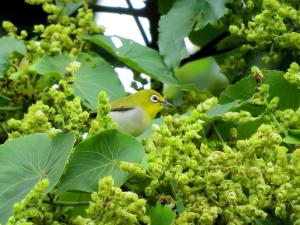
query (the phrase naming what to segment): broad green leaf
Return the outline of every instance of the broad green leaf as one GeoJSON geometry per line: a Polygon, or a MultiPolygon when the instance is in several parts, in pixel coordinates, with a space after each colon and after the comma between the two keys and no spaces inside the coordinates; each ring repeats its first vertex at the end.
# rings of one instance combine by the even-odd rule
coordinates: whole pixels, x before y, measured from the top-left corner
{"type": "Polygon", "coordinates": [[[262,117],[261,117],[251,121],[249,121],[245,123],[238,125],[237,129],[238,133],[238,139],[246,139],[250,137],[251,137],[252,133],[253,135],[261,125],[262,124],[267,121],[262,117]]]}
{"type": "Polygon", "coordinates": [[[221,34],[226,31],[227,28],[224,26],[214,26],[210,24],[208,24],[202,29],[196,31],[192,31],[189,35],[189,38],[192,43],[200,47],[203,47],[219,36],[221,34]]]}
{"type": "Polygon", "coordinates": [[[228,80],[226,76],[220,72],[220,68],[219,66],[213,57],[201,58],[203,59],[193,61],[186,64],[179,68],[176,72],[176,78],[183,84],[190,84],[195,88],[199,90],[208,90],[214,93],[218,93],[220,90],[224,89],[227,84],[228,84],[228,80]]]}
{"type": "Polygon", "coordinates": [[[300,130],[299,129],[293,130],[295,129],[288,129],[288,132],[293,135],[298,136],[300,136],[300,130]]]}
{"type": "Polygon", "coordinates": [[[217,117],[222,116],[227,112],[236,107],[240,105],[240,100],[235,100],[235,101],[224,104],[217,104],[215,105],[208,111],[207,116],[209,118],[213,118],[217,117]]]}
{"type": "Polygon", "coordinates": [[[0,146],[0,213],[0,223],[5,224],[12,211],[13,204],[22,200],[39,181],[45,178],[49,179],[50,183],[47,191],[51,191],[61,177],[72,147],[75,141],[75,136],[70,133],[61,133],[53,138],[49,138],[47,134],[38,133],[11,140],[1,145],[0,146]]]}
{"type": "Polygon", "coordinates": [[[101,90],[105,90],[112,100],[125,96],[125,91],[119,79],[117,74],[114,70],[111,65],[107,63],[104,59],[86,54],[80,54],[77,59],[62,55],[57,55],[55,56],[42,58],[31,67],[36,70],[38,74],[42,75],[47,77],[44,79],[40,79],[37,85],[43,87],[47,86],[48,83],[52,76],[53,77],[63,78],[67,68],[71,62],[76,61],[80,62],[80,66],[79,70],[75,74],[75,82],[69,86],[74,90],[75,95],[79,96],[85,105],[90,108],[96,108],[98,101],[98,95],[101,90]]]}
{"type": "Polygon", "coordinates": [[[177,84],[177,80],[173,76],[164,63],[161,57],[158,52],[153,49],[143,46],[131,40],[130,40],[116,36],[94,35],[83,35],[82,37],[83,39],[91,42],[104,49],[115,57],[122,62],[132,69],[141,73],[144,73],[157,80],[170,84],[177,84]]]}
{"type": "Polygon", "coordinates": [[[174,0],[159,0],[157,1],[158,5],[158,10],[160,15],[165,14],[169,11],[172,6],[172,4],[176,1],[174,0]]]}
{"type": "Polygon", "coordinates": [[[123,86],[119,79],[117,74],[114,70],[110,64],[109,64],[103,59],[99,57],[94,57],[87,54],[79,56],[79,61],[81,62],[81,66],[78,72],[75,73],[75,82],[70,86],[73,88],[75,95],[78,95],[86,106],[93,109],[97,108],[98,100],[98,95],[101,90],[104,90],[109,96],[111,100],[114,100],[124,96],[126,94],[123,86]]]}
{"type": "Polygon", "coordinates": [[[145,153],[141,144],[136,139],[129,135],[116,130],[107,130],[87,139],[78,145],[76,147],[65,175],[62,180],[61,184],[58,188],[59,192],[64,192],[68,190],[78,190],[90,192],[97,191],[99,179],[108,176],[112,176],[114,179],[117,186],[122,185],[128,178],[130,176],[119,167],[119,162],[122,161],[134,163],[140,163],[144,160],[145,153]]]}
{"type": "Polygon", "coordinates": [[[82,0],[76,1],[76,4],[74,0],[68,0],[67,2],[64,0],[55,0],[55,4],[58,6],[63,8],[63,13],[68,16],[72,14],[80,7],[84,4],[84,1],[82,0]]]}
{"type": "Polygon", "coordinates": [[[197,16],[198,16],[198,23],[197,21],[196,29],[200,29],[204,28],[207,24],[211,23],[220,18],[224,15],[226,11],[225,4],[228,1],[226,0],[220,0],[216,1],[206,0],[198,0],[200,6],[200,10],[197,16]]]}
{"type": "Polygon", "coordinates": [[[3,77],[6,71],[9,67],[9,56],[13,53],[17,53],[21,55],[25,55],[27,51],[23,41],[16,40],[15,38],[11,37],[4,37],[0,38],[0,78],[3,77]]]}
{"type": "Polygon", "coordinates": [[[159,205],[161,204],[156,204],[156,206],[154,207],[150,207],[147,214],[150,216],[151,224],[152,225],[171,225],[175,218],[175,212],[172,211],[171,207],[165,206],[159,205]]]}
{"type": "Polygon", "coordinates": [[[285,143],[290,144],[300,144],[300,137],[290,136],[286,136],[288,137],[283,138],[283,140],[281,140],[285,143]]]}
{"type": "Polygon", "coordinates": [[[77,205],[71,209],[68,210],[68,215],[77,216],[79,215],[84,217],[85,215],[86,217],[86,209],[87,209],[89,204],[88,204],[91,200],[91,193],[85,192],[81,192],[77,191],[79,192],[65,192],[60,195],[56,200],[55,198],[55,202],[63,202],[67,204],[69,203],[74,204],[75,203],[79,204],[77,205]]]}
{"type": "Polygon", "coordinates": [[[30,67],[34,70],[40,75],[46,75],[56,77],[63,77],[66,71],[66,67],[73,61],[76,59],[60,54],[59,55],[53,56],[49,56],[41,58],[40,58],[30,67]]]}
{"type": "Polygon", "coordinates": [[[270,214],[264,219],[257,219],[255,224],[258,225],[291,225],[294,223],[287,221],[289,220],[285,221],[284,220],[273,215],[270,215],[270,214]]]}
{"type": "Polygon", "coordinates": [[[225,4],[226,0],[213,1],[205,0],[177,0],[167,14],[161,17],[159,24],[159,49],[161,54],[164,58],[165,62],[169,68],[175,71],[177,68],[181,60],[187,57],[188,55],[184,41],[184,37],[185,39],[193,29],[194,26],[197,22],[197,28],[199,29],[221,17],[225,12],[225,4]]]}
{"type": "Polygon", "coordinates": [[[250,99],[255,92],[257,87],[256,82],[253,76],[248,76],[244,78],[232,85],[228,85],[226,89],[222,92],[219,98],[219,104],[229,103],[238,99],[239,100],[246,100],[250,99]]]}
{"type": "Polygon", "coordinates": [[[181,214],[183,212],[186,210],[186,207],[185,207],[183,199],[181,197],[177,196],[176,199],[176,209],[177,213],[181,214]]]}
{"type": "Polygon", "coordinates": [[[279,108],[284,109],[290,108],[294,109],[298,109],[300,105],[300,90],[298,89],[296,84],[291,84],[286,80],[285,80],[283,76],[284,72],[280,71],[270,70],[265,70],[267,71],[263,71],[264,76],[263,81],[263,83],[269,84],[270,88],[269,91],[270,95],[270,99],[276,96],[278,96],[280,99],[278,106],[279,108]]]}

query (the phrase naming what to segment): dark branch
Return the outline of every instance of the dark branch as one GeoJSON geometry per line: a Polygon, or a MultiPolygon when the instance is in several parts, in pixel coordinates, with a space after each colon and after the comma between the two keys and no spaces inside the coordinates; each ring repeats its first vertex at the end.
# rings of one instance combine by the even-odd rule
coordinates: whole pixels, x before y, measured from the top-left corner
{"type": "Polygon", "coordinates": [[[146,17],[146,14],[144,9],[133,9],[133,10],[129,8],[117,7],[111,7],[98,5],[94,5],[93,7],[93,11],[96,12],[100,12],[117,13],[122,14],[133,15],[142,17],[146,17]]]}
{"type": "MultiPolygon", "coordinates": [[[[133,15],[134,19],[143,38],[146,45],[149,46],[149,41],[141,23],[137,15],[133,15]]],[[[133,11],[135,10],[132,5],[130,0],[126,0],[126,2],[130,10],[133,11]]]]}
{"type": "Polygon", "coordinates": [[[158,50],[158,35],[159,21],[160,17],[158,8],[157,4],[157,0],[148,0],[146,1],[145,14],[149,21],[150,27],[151,41],[150,45],[148,46],[154,49],[158,50]]]}
{"type": "Polygon", "coordinates": [[[232,50],[232,48],[228,49],[219,50],[218,51],[216,47],[219,42],[229,35],[229,32],[224,32],[218,36],[202,48],[194,54],[185,59],[184,58],[181,62],[181,65],[183,65],[191,61],[210,56],[212,56],[226,52],[232,50]]]}

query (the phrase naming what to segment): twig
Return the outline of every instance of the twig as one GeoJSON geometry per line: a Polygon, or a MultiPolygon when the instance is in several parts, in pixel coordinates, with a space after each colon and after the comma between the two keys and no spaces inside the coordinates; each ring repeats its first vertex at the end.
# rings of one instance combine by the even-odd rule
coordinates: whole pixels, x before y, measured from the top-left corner
{"type": "MultiPolygon", "coordinates": [[[[133,15],[134,19],[143,38],[146,45],[147,46],[149,46],[150,43],[145,32],[141,23],[137,15],[133,15]]],[[[126,2],[128,6],[131,11],[134,11],[134,9],[132,5],[130,0],[126,0],[126,2]]]]}
{"type": "Polygon", "coordinates": [[[23,106],[1,106],[0,109],[0,111],[15,111],[23,109],[23,106]]]}
{"type": "Polygon", "coordinates": [[[135,9],[133,10],[129,8],[117,7],[111,7],[98,5],[94,5],[93,7],[93,11],[96,12],[100,12],[117,13],[122,14],[133,15],[142,17],[146,17],[146,14],[144,10],[142,9],[135,9]]]}
{"type": "Polygon", "coordinates": [[[89,205],[89,202],[87,201],[77,202],[73,202],[59,201],[55,201],[55,202],[48,200],[43,200],[43,204],[44,203],[57,206],[82,206],[89,205]]]}
{"type": "Polygon", "coordinates": [[[217,136],[222,143],[222,144],[226,144],[225,143],[223,139],[216,126],[215,125],[214,121],[212,124],[213,128],[216,133],[217,136]]]}

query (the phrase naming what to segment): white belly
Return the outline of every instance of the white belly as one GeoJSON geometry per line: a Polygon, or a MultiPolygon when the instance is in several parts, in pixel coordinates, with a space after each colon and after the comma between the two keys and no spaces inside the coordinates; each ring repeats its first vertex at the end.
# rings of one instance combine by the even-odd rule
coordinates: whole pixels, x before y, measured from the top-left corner
{"type": "Polygon", "coordinates": [[[148,129],[148,126],[149,128],[151,122],[147,119],[146,115],[140,107],[135,107],[135,108],[131,110],[121,111],[113,111],[110,113],[112,116],[113,121],[115,121],[118,125],[118,129],[134,136],[138,136],[148,129]]]}

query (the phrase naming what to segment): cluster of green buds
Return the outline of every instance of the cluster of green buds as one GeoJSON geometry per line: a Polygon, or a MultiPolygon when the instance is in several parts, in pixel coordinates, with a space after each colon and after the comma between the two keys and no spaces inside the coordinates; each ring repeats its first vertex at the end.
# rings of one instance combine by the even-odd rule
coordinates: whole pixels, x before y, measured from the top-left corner
{"type": "MultiPolygon", "coordinates": [[[[206,114],[211,107],[217,103],[216,99],[212,98],[201,104],[187,116],[167,116],[164,123],[159,127],[155,127],[152,136],[145,141],[145,149],[148,154],[148,167],[146,171],[150,180],[148,185],[144,190],[146,197],[155,199],[168,189],[175,200],[182,199],[186,209],[178,217],[173,224],[191,224],[196,221],[202,224],[214,224],[221,218],[224,223],[232,225],[245,223],[252,224],[259,218],[265,219],[268,211],[283,219],[287,217],[287,209],[291,209],[294,220],[298,220],[300,214],[298,209],[299,199],[290,188],[299,192],[297,186],[300,182],[297,181],[299,165],[295,163],[299,161],[299,151],[295,150],[292,154],[292,160],[288,160],[287,154],[288,150],[282,143],[282,138],[278,131],[278,127],[268,124],[262,124],[250,138],[233,141],[230,146],[225,144],[219,145],[212,140],[206,138],[205,130],[207,125],[206,114]]],[[[261,85],[262,89],[256,98],[267,99],[267,86],[261,85]]],[[[245,120],[251,119],[251,115],[245,114],[245,120]]],[[[237,130],[233,129],[232,133],[237,137],[237,130]]],[[[230,116],[225,114],[224,118],[230,116]]],[[[244,112],[240,112],[238,117],[244,112]]],[[[237,114],[232,113],[233,117],[237,114]]]]}
{"type": "Polygon", "coordinates": [[[299,89],[300,87],[300,66],[295,62],[293,62],[290,66],[290,68],[288,70],[284,75],[284,77],[289,83],[296,84],[299,89]]]}
{"type": "Polygon", "coordinates": [[[114,186],[114,181],[112,177],[105,177],[99,181],[99,187],[98,192],[92,193],[91,197],[92,199],[89,206],[87,210],[86,210],[88,218],[77,217],[74,221],[75,224],[82,225],[125,225],[150,224],[149,216],[146,216],[146,200],[138,197],[138,195],[132,192],[124,192],[119,188],[114,186]]]}
{"type": "Polygon", "coordinates": [[[59,53],[68,53],[72,56],[76,55],[81,51],[84,46],[84,43],[81,39],[80,35],[84,33],[91,33],[89,34],[102,33],[105,28],[97,26],[93,19],[93,15],[92,10],[88,8],[88,1],[84,1],[84,7],[78,9],[77,15],[74,17],[69,16],[67,10],[64,5],[70,4],[74,4],[72,0],[66,1],[61,5],[54,4],[52,0],[43,1],[39,1],[27,0],[26,2],[30,4],[41,4],[45,12],[49,14],[48,21],[52,23],[47,26],[42,25],[44,24],[36,25],[34,27],[34,32],[40,36],[39,42],[32,40],[28,43],[27,49],[32,53],[39,55],[51,55],[59,53]]]}
{"type": "Polygon", "coordinates": [[[281,62],[282,58],[281,56],[283,51],[297,52],[300,47],[300,35],[297,30],[300,24],[300,14],[298,10],[299,6],[299,2],[295,1],[289,1],[269,0],[257,1],[249,0],[247,1],[229,1],[227,5],[228,11],[222,20],[229,29],[231,36],[222,41],[221,48],[231,47],[234,46],[238,48],[227,57],[221,67],[223,72],[229,76],[232,74],[235,76],[241,76],[244,71],[248,69],[245,60],[249,54],[255,54],[256,60],[260,59],[263,64],[268,68],[274,68],[274,66],[281,62]],[[237,47],[237,43],[241,43],[237,47]]]}
{"type": "Polygon", "coordinates": [[[97,112],[96,118],[91,120],[90,124],[89,135],[93,135],[106,129],[110,129],[117,128],[117,124],[112,120],[112,116],[109,114],[111,109],[110,105],[109,98],[106,93],[107,92],[101,91],[100,92],[98,96],[98,100],[97,109],[96,114],[97,112]]]}
{"type": "Polygon", "coordinates": [[[14,138],[38,132],[46,132],[50,135],[54,135],[62,130],[75,132],[78,142],[82,139],[83,134],[88,131],[89,113],[83,110],[80,98],[73,95],[73,91],[64,80],[60,80],[57,88],[55,87],[50,88],[47,92],[42,95],[40,100],[30,106],[27,112],[22,119],[18,120],[12,118],[8,122],[8,127],[10,131],[9,136],[10,138],[14,138]]]}
{"type": "MultiPolygon", "coordinates": [[[[55,221],[52,220],[53,216],[51,212],[48,212],[48,209],[46,205],[43,205],[42,201],[45,196],[45,192],[49,184],[49,180],[43,179],[36,184],[34,188],[30,191],[22,201],[14,204],[13,208],[13,212],[12,216],[8,219],[7,225],[14,225],[19,224],[26,225],[45,224],[50,224],[55,221]]],[[[58,224],[60,223],[55,223],[58,224]]]]}

